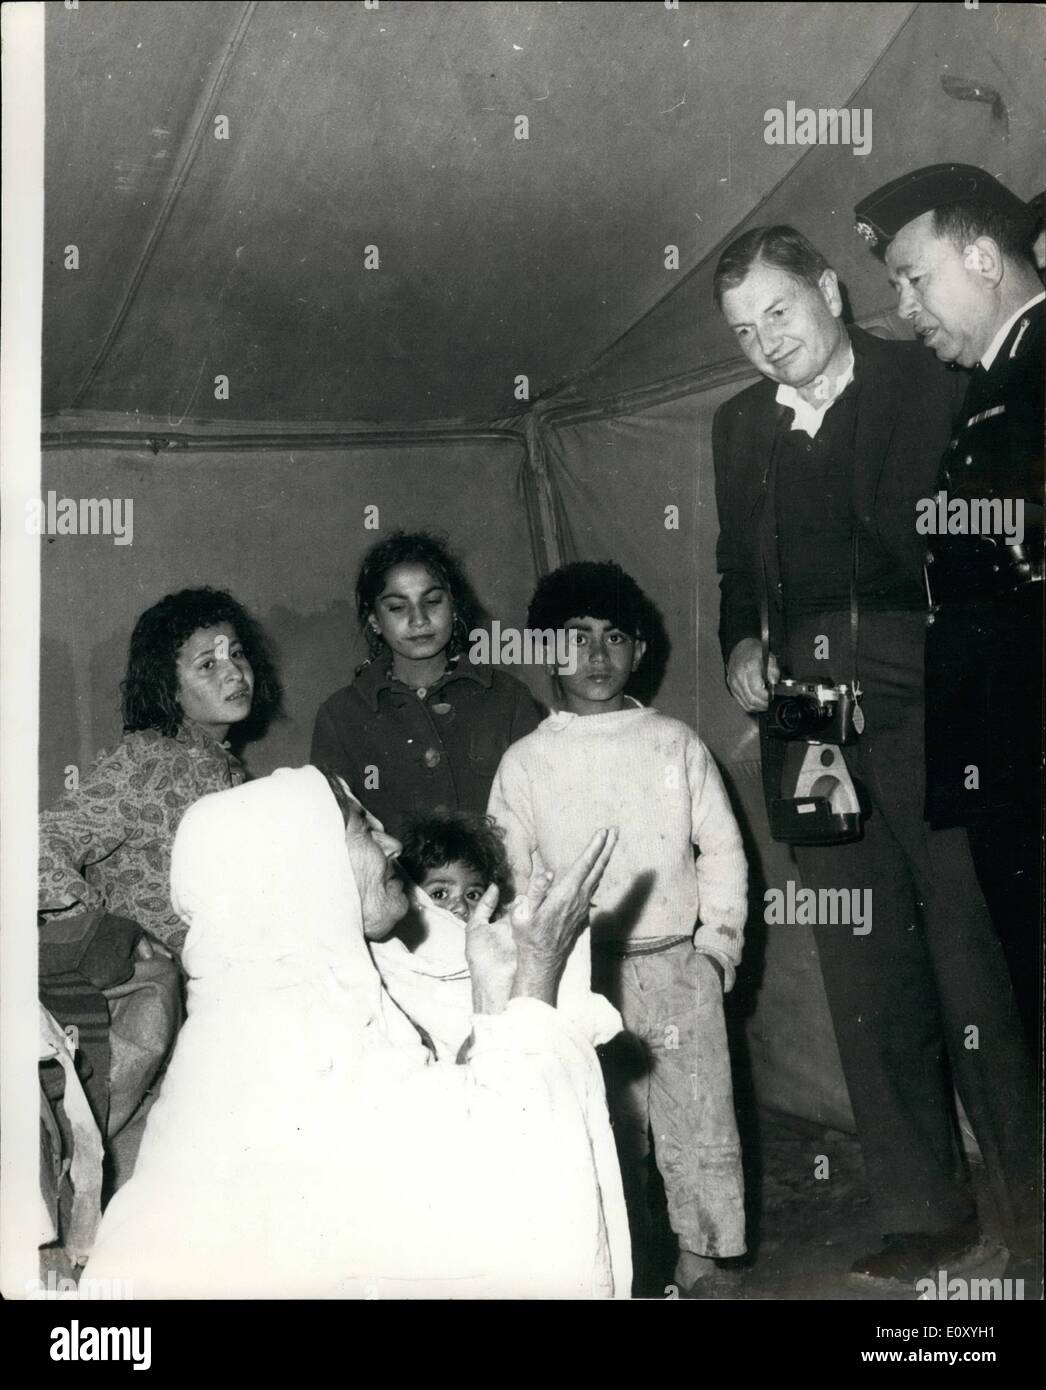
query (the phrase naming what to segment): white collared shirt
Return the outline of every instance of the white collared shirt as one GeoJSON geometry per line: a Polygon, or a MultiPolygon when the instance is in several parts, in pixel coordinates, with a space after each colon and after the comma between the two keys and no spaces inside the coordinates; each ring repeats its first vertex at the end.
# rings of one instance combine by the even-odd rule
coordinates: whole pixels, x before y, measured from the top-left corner
{"type": "Polygon", "coordinates": [[[981,365],[985,371],[990,369],[1009,332],[1017,320],[1031,308],[1046,299],[1046,289],[1031,298],[1014,313],[999,330],[981,359],[981,365]]]}
{"type": "Polygon", "coordinates": [[[815,405],[804,400],[797,389],[784,383],[778,384],[775,401],[793,410],[792,430],[803,430],[811,438],[815,437],[827,411],[854,378],[854,353],[850,344],[846,368],[835,381],[833,393],[822,402],[815,405]]]}

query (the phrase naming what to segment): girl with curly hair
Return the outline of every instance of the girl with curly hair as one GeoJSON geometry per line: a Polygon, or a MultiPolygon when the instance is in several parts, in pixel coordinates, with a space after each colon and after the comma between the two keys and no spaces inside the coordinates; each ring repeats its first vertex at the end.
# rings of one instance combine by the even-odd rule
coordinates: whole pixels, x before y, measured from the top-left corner
{"type": "Polygon", "coordinates": [[[237,746],[259,736],[280,707],[280,689],[263,631],[241,605],[225,591],[199,587],[170,594],[139,616],[131,638],[126,677],[122,684],[124,737],[111,752],[102,752],[88,772],[40,818],[39,909],[53,921],[101,909],[137,924],[177,957],[187,931],[171,905],[168,882],[172,841],[182,815],[200,796],[243,783],[247,776],[227,737],[235,729],[237,746]]]}

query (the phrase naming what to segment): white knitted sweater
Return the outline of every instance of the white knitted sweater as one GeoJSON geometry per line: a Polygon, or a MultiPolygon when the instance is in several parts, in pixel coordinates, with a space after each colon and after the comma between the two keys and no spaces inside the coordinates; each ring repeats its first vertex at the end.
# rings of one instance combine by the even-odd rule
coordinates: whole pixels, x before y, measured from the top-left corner
{"type": "MultiPolygon", "coordinates": [[[[616,826],[621,834],[593,901],[590,921],[591,939],[630,941],[694,932],[694,946],[722,963],[728,990],[741,956],[747,901],[747,871],[741,838],[715,761],[696,733],[685,724],[632,702],[620,712],[582,716],[560,711],[548,716],[535,731],[510,746],[500,762],[487,809],[503,829],[517,892],[524,893],[532,873],[542,866],[561,872],[572,864],[598,828],[616,826]]],[[[581,973],[589,974],[589,933],[583,933],[563,978],[581,986],[581,973]]]]}

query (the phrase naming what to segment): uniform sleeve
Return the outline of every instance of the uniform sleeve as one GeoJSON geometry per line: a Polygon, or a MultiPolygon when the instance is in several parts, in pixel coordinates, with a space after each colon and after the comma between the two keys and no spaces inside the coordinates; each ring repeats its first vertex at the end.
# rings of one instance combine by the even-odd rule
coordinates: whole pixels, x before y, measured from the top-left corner
{"type": "Polygon", "coordinates": [[[697,863],[700,921],[694,940],[695,947],[718,960],[725,970],[725,990],[732,988],[736,969],[740,962],[747,911],[747,865],[740,833],[720,773],[709,751],[696,735],[692,735],[687,750],[687,771],[692,803],[692,840],[699,852],[697,863]]]}
{"type": "Polygon", "coordinates": [[[522,761],[510,748],[503,756],[494,778],[486,812],[505,833],[505,846],[512,875],[514,890],[518,896],[526,893],[533,870],[533,856],[537,846],[534,824],[533,807],[530,780],[522,761]]]}
{"type": "Polygon", "coordinates": [[[52,808],[42,813],[39,822],[38,906],[41,911],[66,915],[107,905],[103,895],[84,878],[85,870],[111,856],[139,829],[143,804],[148,801],[150,785],[157,780],[162,761],[158,754],[148,754],[140,760],[125,741],[110,754],[100,756],[75,790],[65,793],[52,808]]]}

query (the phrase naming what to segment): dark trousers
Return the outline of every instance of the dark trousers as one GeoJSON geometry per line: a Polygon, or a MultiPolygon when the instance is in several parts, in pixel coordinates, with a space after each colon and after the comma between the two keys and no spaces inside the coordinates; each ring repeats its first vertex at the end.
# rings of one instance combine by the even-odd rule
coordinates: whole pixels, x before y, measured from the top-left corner
{"type": "Polygon", "coordinates": [[[1042,769],[1043,757],[1042,678],[1043,586],[1040,582],[997,597],[943,605],[927,635],[927,747],[930,776],[928,807],[934,825],[966,825],[978,878],[1009,963],[1013,985],[1031,1049],[1041,1064],[1042,992],[1042,769]],[[980,788],[971,791],[966,774],[971,765],[978,769],[980,788]]]}
{"type": "MultiPolygon", "coordinates": [[[[940,1230],[972,1213],[957,1139],[951,1092],[953,1079],[978,1139],[1003,1233],[1013,1249],[1028,1252],[1038,1232],[1038,1093],[1002,948],[978,883],[965,830],[931,830],[923,818],[925,785],[923,679],[924,619],[920,613],[862,614],[859,665],[866,727],[857,745],[846,750],[847,762],[869,805],[862,839],[851,844],[795,850],[805,887],[872,890],[872,930],[857,936],[849,926],[820,925],[814,928],[823,976],[879,1225],[884,1233],[940,1230]]],[[[798,678],[849,679],[848,614],[834,614],[793,623],[787,650],[789,673],[798,678]],[[815,638],[829,637],[831,660],[814,661],[815,638]]]]}
{"type": "Polygon", "coordinates": [[[1042,856],[1043,852],[1041,803],[1014,806],[1009,813],[978,819],[967,828],[978,878],[1006,955],[1028,1045],[1042,1072],[1042,1035],[1043,1023],[1042,856]]]}

